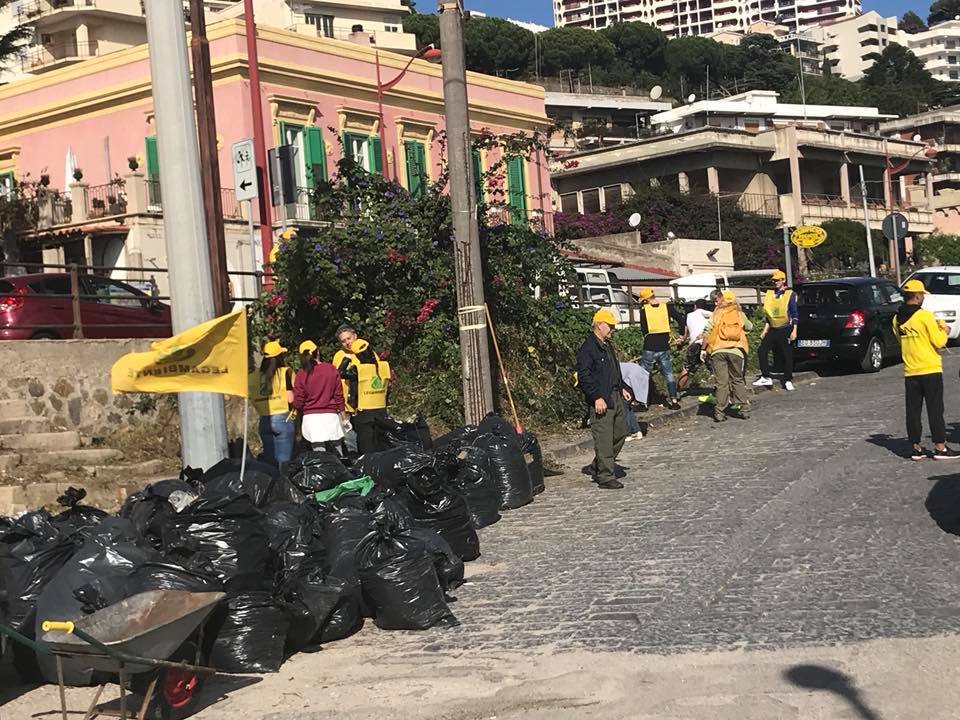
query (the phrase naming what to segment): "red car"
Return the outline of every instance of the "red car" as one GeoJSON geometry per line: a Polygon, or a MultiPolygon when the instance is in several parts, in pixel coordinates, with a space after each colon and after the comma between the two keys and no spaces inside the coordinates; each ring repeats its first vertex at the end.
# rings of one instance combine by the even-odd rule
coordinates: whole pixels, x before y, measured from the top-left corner
{"type": "MultiPolygon", "coordinates": [[[[172,334],[170,308],[142,291],[121,281],[94,275],[79,275],[79,306],[83,337],[89,338],[167,337],[172,334]]],[[[0,339],[56,339],[73,337],[73,311],[69,273],[46,273],[0,277],[0,339]]]]}

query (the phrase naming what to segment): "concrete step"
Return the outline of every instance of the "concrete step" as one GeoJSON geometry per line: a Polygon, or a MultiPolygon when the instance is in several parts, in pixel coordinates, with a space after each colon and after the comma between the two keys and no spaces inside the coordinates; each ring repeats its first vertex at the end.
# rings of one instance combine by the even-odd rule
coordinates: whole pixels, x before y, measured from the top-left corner
{"type": "Polygon", "coordinates": [[[4,475],[11,474],[20,463],[22,457],[17,453],[8,453],[4,454],[0,454],[0,474],[4,475]]]}
{"type": "Polygon", "coordinates": [[[0,435],[13,434],[41,433],[51,429],[51,423],[49,419],[37,416],[32,415],[28,416],[7,418],[0,418],[0,435]]]}
{"type": "Polygon", "coordinates": [[[20,470],[32,467],[44,468],[75,467],[102,465],[121,459],[122,455],[121,451],[107,448],[86,448],[82,449],[67,449],[55,451],[24,453],[21,461],[20,470]]]}
{"type": "Polygon", "coordinates": [[[171,472],[164,476],[165,464],[162,460],[150,460],[137,463],[130,463],[99,465],[85,465],[80,468],[93,477],[99,478],[114,479],[117,483],[126,482],[133,478],[155,478],[159,476],[170,478],[176,476],[176,472],[171,472]]]}
{"type": "Polygon", "coordinates": [[[27,401],[20,399],[8,399],[6,400],[0,400],[0,419],[16,418],[34,415],[27,401]]]}
{"type": "Polygon", "coordinates": [[[74,450],[81,448],[81,441],[79,433],[72,431],[64,431],[62,432],[46,432],[27,434],[0,435],[0,448],[18,450],[39,450],[43,451],[74,450]]]}

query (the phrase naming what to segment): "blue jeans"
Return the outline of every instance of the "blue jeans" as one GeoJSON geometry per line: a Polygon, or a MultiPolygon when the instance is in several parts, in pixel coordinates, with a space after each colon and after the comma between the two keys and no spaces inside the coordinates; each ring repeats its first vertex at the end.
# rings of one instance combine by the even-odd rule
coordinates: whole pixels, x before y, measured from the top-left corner
{"type": "Polygon", "coordinates": [[[624,408],[626,426],[628,436],[642,431],[640,425],[633,410],[630,409],[630,404],[627,400],[622,400],[624,408]]]}
{"type": "Polygon", "coordinates": [[[287,419],[288,415],[285,413],[267,416],[260,416],[258,430],[263,446],[263,461],[273,465],[278,465],[289,462],[292,458],[295,436],[295,422],[287,419]]]}
{"type": "Polygon", "coordinates": [[[672,358],[670,351],[648,351],[644,350],[642,353],[642,366],[647,372],[652,374],[654,367],[660,368],[666,382],[669,398],[674,399],[677,397],[677,386],[673,375],[672,358]]]}

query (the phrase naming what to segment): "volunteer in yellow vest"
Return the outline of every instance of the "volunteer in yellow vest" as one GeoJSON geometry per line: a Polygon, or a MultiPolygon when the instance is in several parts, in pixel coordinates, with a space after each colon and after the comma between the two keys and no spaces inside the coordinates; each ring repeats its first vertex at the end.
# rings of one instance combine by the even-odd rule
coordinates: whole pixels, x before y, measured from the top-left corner
{"type": "Polygon", "coordinates": [[[389,364],[381,359],[370,347],[366,340],[356,338],[350,346],[350,353],[337,353],[335,359],[340,358],[339,370],[343,383],[347,411],[353,415],[352,424],[357,436],[357,450],[360,454],[379,451],[386,448],[377,424],[378,419],[386,419],[387,394],[391,377],[391,370],[389,364]]]}
{"type": "Polygon", "coordinates": [[[918,280],[908,280],[903,287],[904,303],[899,309],[893,323],[894,330],[900,341],[905,380],[905,399],[907,432],[911,448],[910,457],[914,460],[922,460],[928,456],[922,445],[922,406],[926,403],[928,420],[934,449],[933,458],[937,460],[950,460],[960,458],[960,452],[946,447],[945,438],[942,362],[939,352],[947,343],[947,326],[930,312],[921,307],[926,293],[923,283],[918,280]]]}
{"type": "Polygon", "coordinates": [[[796,339],[798,323],[797,298],[793,290],[787,286],[786,274],[780,270],[775,270],[772,275],[774,289],[766,292],[763,305],[766,321],[760,335],[761,343],[758,350],[760,370],[760,376],[752,385],[760,387],[773,385],[770,371],[769,356],[771,350],[781,357],[783,368],[783,387],[790,392],[796,389],[793,383],[793,351],[791,345],[796,339]]]}
{"type": "Polygon", "coordinates": [[[263,461],[275,465],[281,465],[291,460],[295,441],[296,427],[294,419],[290,415],[290,404],[293,393],[293,373],[284,360],[284,355],[288,350],[275,340],[266,343],[262,349],[263,357],[259,367],[251,371],[249,378],[249,395],[259,416],[258,430],[263,446],[263,461]]]}
{"type": "Polygon", "coordinates": [[[749,350],[747,333],[753,329],[753,325],[740,308],[733,290],[723,290],[712,315],[704,331],[705,353],[709,358],[709,364],[717,380],[716,401],[714,416],[715,422],[725,422],[728,415],[742,419],[749,418],[747,407],[749,403],[745,381],[746,360],[749,350]]]}
{"type": "MultiPolygon", "coordinates": [[[[335,332],[335,338],[341,349],[337,350],[333,357],[332,362],[345,382],[349,379],[348,369],[352,363],[351,359],[352,355],[350,348],[354,341],[358,340],[358,334],[352,326],[344,324],[338,327],[335,332]]],[[[357,434],[351,423],[345,429],[344,442],[349,453],[356,454],[358,450],[357,443],[357,434]]],[[[344,396],[346,397],[348,390],[346,383],[344,383],[344,396]]]]}
{"type": "Polygon", "coordinates": [[[670,350],[670,310],[668,304],[658,300],[652,288],[642,288],[639,294],[641,302],[640,315],[641,329],[644,335],[644,342],[641,362],[644,369],[651,374],[655,366],[660,368],[667,385],[668,396],[667,407],[675,410],[680,408],[676,384],[673,373],[672,358],[670,350]]]}

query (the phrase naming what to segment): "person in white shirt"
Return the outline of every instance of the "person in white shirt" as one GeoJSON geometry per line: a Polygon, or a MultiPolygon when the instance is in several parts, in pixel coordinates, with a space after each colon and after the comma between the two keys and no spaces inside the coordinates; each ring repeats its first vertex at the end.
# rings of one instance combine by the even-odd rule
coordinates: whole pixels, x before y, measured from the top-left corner
{"type": "Polygon", "coordinates": [[[677,340],[677,346],[681,347],[688,342],[688,346],[682,370],[678,379],[678,389],[681,393],[686,390],[689,383],[690,375],[702,364],[701,355],[704,331],[713,314],[706,308],[708,303],[703,299],[697,299],[694,304],[694,309],[686,315],[686,322],[683,334],[677,340]]]}

